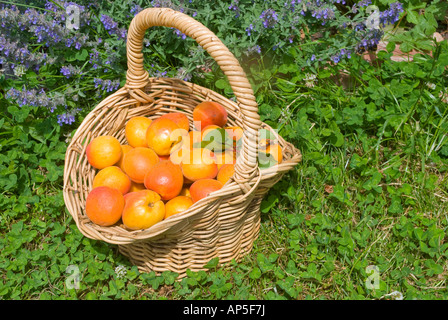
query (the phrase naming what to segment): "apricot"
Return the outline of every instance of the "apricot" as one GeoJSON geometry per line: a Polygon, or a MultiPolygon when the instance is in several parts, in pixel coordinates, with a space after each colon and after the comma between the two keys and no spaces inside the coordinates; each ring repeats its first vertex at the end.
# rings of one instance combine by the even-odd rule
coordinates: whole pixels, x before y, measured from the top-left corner
{"type": "Polygon", "coordinates": [[[168,201],[165,205],[165,215],[164,219],[168,218],[170,216],[183,212],[193,205],[193,201],[191,197],[178,195],[180,196],[178,196],[168,201]]]}
{"type": "Polygon", "coordinates": [[[206,197],[207,196],[212,192],[216,191],[222,188],[223,187],[223,183],[222,182],[215,179],[203,179],[195,181],[191,186],[190,189],[191,197],[194,203],[206,197]]]}
{"type": "Polygon", "coordinates": [[[190,150],[186,150],[182,156],[181,162],[180,164],[184,177],[189,180],[194,182],[201,179],[212,179],[216,177],[218,170],[217,161],[216,157],[213,152],[207,149],[203,148],[194,148],[190,150]]]}
{"type": "Polygon", "coordinates": [[[268,139],[262,139],[259,143],[259,163],[264,167],[269,167],[273,165],[282,163],[283,159],[282,149],[280,145],[274,140],[268,139]]]}
{"type": "Polygon", "coordinates": [[[152,149],[143,147],[136,147],[125,154],[123,161],[123,167],[125,172],[133,182],[137,183],[143,183],[146,174],[152,166],[159,162],[159,157],[152,149]]]}
{"type": "Polygon", "coordinates": [[[175,164],[168,160],[164,160],[159,162],[149,169],[146,174],[144,180],[144,184],[147,189],[157,192],[163,201],[169,200],[179,195],[183,187],[184,177],[180,165],[175,164]]]}
{"type": "Polygon", "coordinates": [[[153,149],[159,156],[170,155],[172,148],[180,142],[182,141],[183,131],[185,134],[189,134],[185,130],[181,129],[175,122],[169,119],[165,118],[159,118],[154,120],[148,128],[146,134],[146,140],[149,148],[153,149]]]}
{"type": "Polygon", "coordinates": [[[185,181],[184,184],[184,186],[179,194],[179,196],[186,196],[191,198],[191,194],[189,190],[189,187],[185,185],[185,181]]]}
{"type": "Polygon", "coordinates": [[[233,140],[224,129],[216,125],[209,125],[203,129],[201,133],[202,137],[203,146],[215,152],[222,152],[227,149],[233,147],[233,140]]]}
{"type": "Polygon", "coordinates": [[[242,128],[238,126],[230,126],[223,129],[227,132],[227,133],[229,137],[230,137],[236,142],[240,140],[243,136],[244,132],[242,128]]]}
{"type": "Polygon", "coordinates": [[[137,183],[131,180],[131,186],[129,190],[129,192],[132,192],[144,190],[147,188],[144,185],[144,183],[137,183]]]}
{"type": "Polygon", "coordinates": [[[124,156],[129,150],[133,149],[133,147],[129,145],[125,144],[126,145],[121,145],[122,154],[119,160],[115,165],[116,166],[117,166],[123,170],[123,162],[124,156]]]}
{"type": "Polygon", "coordinates": [[[106,186],[99,186],[101,187],[93,188],[88,194],[86,200],[85,211],[88,218],[94,223],[100,226],[111,226],[118,222],[121,218],[125,203],[123,194],[119,190],[106,186]]]}
{"type": "Polygon", "coordinates": [[[196,144],[201,142],[202,140],[202,133],[199,131],[189,131],[189,135],[188,139],[190,148],[192,148],[196,146],[196,144]]]}
{"type": "Polygon", "coordinates": [[[171,161],[176,164],[180,164],[184,153],[190,150],[191,149],[190,145],[189,138],[188,136],[183,136],[181,142],[178,143],[173,146],[170,153],[169,157],[170,161],[171,161]]]}
{"type": "Polygon", "coordinates": [[[235,164],[236,162],[236,157],[235,153],[231,150],[226,150],[223,152],[219,153],[215,153],[215,155],[217,159],[218,170],[220,170],[223,165],[228,164],[235,164]]]}
{"type": "Polygon", "coordinates": [[[95,138],[87,145],[86,150],[86,154],[89,164],[93,167],[97,169],[102,169],[106,167],[111,166],[118,162],[120,160],[122,153],[121,145],[119,141],[115,137],[107,135],[99,136],[95,138]]]}
{"type": "Polygon", "coordinates": [[[130,146],[135,147],[148,147],[146,139],[146,132],[148,128],[151,124],[152,120],[146,117],[142,116],[136,116],[129,119],[125,126],[125,136],[127,141],[130,146]]]}
{"type": "Polygon", "coordinates": [[[219,170],[216,179],[224,184],[233,176],[235,171],[234,164],[224,164],[219,170]]]}
{"type": "Polygon", "coordinates": [[[131,181],[127,174],[123,170],[117,166],[111,166],[102,169],[98,171],[93,180],[93,188],[101,186],[107,186],[119,190],[123,195],[129,192],[131,185],[131,181]]]}
{"type": "Polygon", "coordinates": [[[176,123],[179,127],[180,128],[188,132],[190,128],[189,120],[187,116],[185,114],[178,112],[171,112],[163,115],[159,118],[166,118],[171,120],[176,123]]]}
{"type": "Polygon", "coordinates": [[[143,190],[129,193],[124,196],[124,200],[125,204],[122,213],[121,219],[125,227],[132,230],[139,230],[148,228],[161,221],[162,221],[165,215],[165,205],[158,194],[151,190],[143,190]]]}
{"type": "Polygon", "coordinates": [[[205,127],[201,130],[201,138],[203,141],[211,131],[212,133],[214,129],[222,129],[221,127],[213,124],[205,127]]]}
{"type": "Polygon", "coordinates": [[[228,117],[226,109],[220,104],[216,102],[210,101],[203,101],[196,106],[193,111],[193,120],[195,128],[200,131],[204,128],[210,125],[216,125],[220,127],[224,127],[227,122],[227,117],[228,117]]]}

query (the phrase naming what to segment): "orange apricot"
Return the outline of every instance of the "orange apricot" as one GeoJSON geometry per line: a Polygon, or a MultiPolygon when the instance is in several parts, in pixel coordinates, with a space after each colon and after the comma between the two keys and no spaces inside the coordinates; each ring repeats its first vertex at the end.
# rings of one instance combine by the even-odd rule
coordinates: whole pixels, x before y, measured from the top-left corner
{"type": "Polygon", "coordinates": [[[185,114],[178,112],[171,112],[163,115],[159,118],[166,118],[171,120],[176,123],[179,127],[179,128],[183,129],[188,132],[190,128],[189,120],[187,116],[185,114]]]}
{"type": "Polygon", "coordinates": [[[259,160],[264,166],[268,167],[273,165],[282,163],[283,159],[282,149],[280,145],[275,140],[267,139],[262,139],[259,143],[259,160]]]}
{"type": "Polygon", "coordinates": [[[147,188],[144,185],[144,183],[137,183],[131,180],[131,186],[129,190],[129,192],[132,192],[144,190],[147,188]]]}
{"type": "Polygon", "coordinates": [[[86,200],[85,211],[88,218],[94,223],[100,226],[110,226],[115,224],[121,219],[122,213],[125,203],[123,194],[119,190],[105,186],[101,186],[92,189],[88,194],[86,200]]]}
{"type": "Polygon", "coordinates": [[[224,128],[230,138],[233,139],[234,142],[237,142],[243,137],[244,133],[243,129],[241,127],[237,126],[232,126],[224,128]]]}
{"type": "Polygon", "coordinates": [[[173,215],[184,212],[186,210],[193,205],[193,201],[191,197],[178,195],[180,196],[178,196],[168,201],[165,205],[165,219],[173,215]]]}
{"type": "Polygon", "coordinates": [[[191,198],[191,194],[189,190],[189,186],[186,186],[184,182],[184,185],[180,193],[179,192],[179,196],[186,196],[191,198]]]}
{"type": "Polygon", "coordinates": [[[122,221],[125,227],[131,230],[139,230],[148,228],[161,221],[162,221],[165,215],[165,205],[158,194],[151,190],[142,190],[140,191],[132,192],[125,195],[124,198],[125,204],[122,213],[122,221]]]}
{"type": "Polygon", "coordinates": [[[133,147],[147,147],[146,134],[147,128],[152,124],[152,120],[146,117],[142,116],[136,116],[129,119],[125,126],[125,134],[128,144],[133,147]]]}
{"type": "Polygon", "coordinates": [[[93,180],[93,188],[101,186],[107,186],[119,190],[123,195],[129,192],[131,185],[131,181],[127,174],[123,170],[117,166],[111,166],[102,169],[98,171],[93,180]]]}
{"type": "Polygon", "coordinates": [[[159,162],[149,169],[145,176],[144,180],[144,184],[147,189],[157,192],[163,201],[169,200],[179,195],[183,187],[183,183],[184,179],[182,171],[179,165],[175,164],[168,160],[164,160],[159,162]]]}
{"type": "Polygon", "coordinates": [[[216,177],[218,170],[217,162],[216,157],[213,152],[207,149],[203,148],[194,148],[190,150],[186,150],[182,156],[181,162],[180,164],[184,177],[193,182],[198,180],[207,178],[212,179],[216,177]]]}
{"type": "Polygon", "coordinates": [[[159,157],[152,149],[143,147],[136,147],[126,153],[123,162],[123,167],[125,172],[130,178],[130,179],[136,183],[144,183],[144,178],[148,170],[157,163],[159,162],[159,157]]]}
{"type": "Polygon", "coordinates": [[[227,117],[228,117],[226,109],[220,104],[216,102],[210,101],[203,101],[196,106],[193,111],[193,122],[196,129],[200,131],[209,125],[216,125],[220,127],[224,127],[227,122],[227,117]]]}
{"type": "Polygon", "coordinates": [[[234,164],[224,164],[220,169],[218,172],[216,179],[224,184],[233,176],[235,171],[234,164]]]}
{"type": "Polygon", "coordinates": [[[206,197],[207,196],[212,192],[216,191],[222,188],[223,187],[223,183],[222,182],[215,179],[203,179],[195,181],[191,186],[190,189],[191,197],[194,203],[206,197]]]}
{"type": "Polygon", "coordinates": [[[179,127],[175,122],[169,119],[161,117],[153,121],[147,130],[146,135],[146,140],[149,148],[153,149],[159,156],[170,155],[172,148],[182,141],[183,134],[187,134],[187,132],[179,127]]]}
{"type": "Polygon", "coordinates": [[[133,149],[133,147],[129,145],[125,144],[126,145],[121,145],[122,154],[119,161],[114,165],[117,166],[123,170],[123,162],[124,156],[129,150],[133,149]]]}
{"type": "Polygon", "coordinates": [[[221,167],[226,164],[235,164],[236,162],[236,158],[235,153],[231,150],[226,150],[223,152],[219,153],[215,153],[215,155],[217,159],[218,170],[220,170],[221,167]]]}
{"type": "Polygon", "coordinates": [[[122,153],[121,145],[117,138],[107,135],[99,136],[95,138],[87,145],[86,149],[86,153],[87,159],[90,165],[97,169],[102,169],[106,167],[111,166],[118,162],[120,160],[122,153]]]}

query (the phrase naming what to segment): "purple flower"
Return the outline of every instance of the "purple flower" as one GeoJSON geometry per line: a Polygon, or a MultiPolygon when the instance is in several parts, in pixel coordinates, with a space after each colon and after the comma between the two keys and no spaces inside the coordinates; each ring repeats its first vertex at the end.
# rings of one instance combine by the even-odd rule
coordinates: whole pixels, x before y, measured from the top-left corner
{"type": "Polygon", "coordinates": [[[247,54],[248,56],[255,52],[258,52],[256,53],[261,54],[261,47],[259,45],[256,45],[249,47],[246,52],[246,56],[247,54]]]}
{"type": "Polygon", "coordinates": [[[141,6],[137,5],[133,5],[130,11],[130,13],[134,16],[136,15],[144,9],[141,6]]]}
{"type": "Polygon", "coordinates": [[[33,89],[29,90],[24,86],[21,91],[12,87],[6,94],[6,98],[11,100],[18,104],[21,107],[26,105],[38,107],[45,107],[52,112],[59,106],[65,104],[65,100],[64,95],[59,93],[55,93],[52,97],[48,96],[42,88],[40,91],[33,89]]]}
{"type": "Polygon", "coordinates": [[[81,109],[80,108],[76,108],[71,110],[65,112],[65,113],[57,115],[57,121],[60,126],[61,126],[65,125],[63,124],[70,125],[75,122],[75,115],[81,111],[81,109]]]}
{"type": "Polygon", "coordinates": [[[127,30],[124,28],[120,28],[118,27],[118,23],[113,20],[110,16],[103,14],[102,13],[100,20],[103,24],[104,28],[107,30],[110,35],[116,35],[121,39],[126,40],[127,34],[127,30]]]}
{"type": "Polygon", "coordinates": [[[240,8],[238,7],[239,1],[240,0],[233,0],[231,4],[228,8],[230,10],[236,11],[235,12],[235,16],[237,19],[240,15],[240,8]]]}
{"type": "Polygon", "coordinates": [[[325,8],[319,7],[312,11],[311,16],[317,19],[322,21],[322,25],[325,25],[326,22],[335,18],[335,13],[333,9],[329,7],[323,7],[325,8]]]}
{"type": "Polygon", "coordinates": [[[372,4],[372,1],[370,0],[361,0],[357,5],[360,7],[366,7],[372,4]]]}
{"type": "Polygon", "coordinates": [[[266,28],[272,28],[277,24],[278,20],[278,16],[274,9],[268,9],[266,10],[264,10],[260,16],[260,18],[262,21],[263,26],[266,28]]]}
{"type": "Polygon", "coordinates": [[[382,12],[380,12],[380,22],[383,27],[388,24],[392,24],[396,23],[399,19],[400,14],[404,11],[403,9],[403,5],[399,2],[394,2],[396,3],[391,3],[389,9],[386,10],[382,12]]]}
{"type": "Polygon", "coordinates": [[[179,37],[183,39],[181,40],[185,40],[187,36],[179,30],[178,29],[174,29],[174,33],[179,37]]]}
{"type": "Polygon", "coordinates": [[[81,73],[81,71],[79,67],[71,66],[73,65],[69,65],[67,66],[63,66],[60,71],[67,79],[73,76],[77,75],[81,73]]]}
{"type": "Polygon", "coordinates": [[[254,29],[254,28],[253,24],[250,24],[248,28],[247,27],[245,31],[247,32],[248,36],[251,36],[252,32],[254,29]]]}
{"type": "Polygon", "coordinates": [[[336,64],[337,64],[345,57],[347,57],[349,60],[351,57],[351,51],[343,48],[344,49],[341,49],[339,53],[335,55],[333,55],[330,59],[336,64]]]}
{"type": "Polygon", "coordinates": [[[111,92],[116,90],[119,88],[120,82],[118,79],[113,81],[108,79],[106,80],[99,78],[94,78],[95,89],[96,88],[100,88],[100,86],[102,91],[106,90],[106,92],[111,92]]]}
{"type": "Polygon", "coordinates": [[[368,29],[370,30],[365,30],[361,36],[361,40],[359,42],[356,46],[355,49],[357,53],[362,53],[366,51],[375,51],[384,33],[382,30],[378,29],[368,29]]]}

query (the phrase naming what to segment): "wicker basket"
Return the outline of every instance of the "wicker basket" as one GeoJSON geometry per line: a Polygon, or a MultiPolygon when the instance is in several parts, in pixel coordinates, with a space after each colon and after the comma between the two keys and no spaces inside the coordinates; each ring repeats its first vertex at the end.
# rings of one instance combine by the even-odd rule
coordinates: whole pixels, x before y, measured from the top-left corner
{"type": "Polygon", "coordinates": [[[143,272],[154,271],[158,274],[167,270],[176,271],[181,279],[188,269],[194,271],[203,270],[206,263],[216,256],[223,263],[239,259],[250,252],[259,233],[260,221],[260,203],[267,191],[288,171],[301,161],[301,152],[277,135],[283,151],[284,162],[268,169],[260,170],[257,163],[257,139],[259,129],[265,128],[275,133],[270,127],[260,121],[257,104],[250,83],[238,62],[221,41],[206,27],[191,17],[168,8],[148,8],[136,15],[130,24],[127,43],[128,72],[126,85],[101,102],[88,114],[76,132],[67,149],[65,162],[63,195],[67,208],[81,233],[87,237],[118,245],[119,251],[143,272]],[[215,101],[223,105],[228,112],[228,124],[242,127],[245,132],[241,154],[235,166],[235,174],[220,190],[197,202],[184,213],[170,217],[145,230],[131,231],[119,224],[109,227],[102,227],[92,223],[84,212],[86,196],[92,188],[92,183],[96,170],[88,163],[85,153],[86,146],[95,137],[106,134],[115,136],[121,143],[125,143],[124,127],[128,119],[141,115],[154,119],[165,113],[174,111],[185,113],[192,123],[192,111],[197,104],[206,100],[215,101]],[[174,27],[195,40],[213,57],[227,77],[236,98],[236,103],[211,90],[179,79],[163,78],[150,78],[143,67],[142,47],[145,31],[152,26],[174,27]]]}

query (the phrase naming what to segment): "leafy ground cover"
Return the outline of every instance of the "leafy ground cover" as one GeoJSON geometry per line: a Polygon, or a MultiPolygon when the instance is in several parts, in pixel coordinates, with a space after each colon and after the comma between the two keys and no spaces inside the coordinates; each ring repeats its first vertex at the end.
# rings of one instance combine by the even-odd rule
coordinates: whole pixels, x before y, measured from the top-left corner
{"type": "MultiPolygon", "coordinates": [[[[2,70],[0,81],[0,183],[2,194],[0,203],[0,299],[330,299],[447,299],[448,211],[447,168],[448,94],[447,87],[448,43],[433,41],[433,32],[445,33],[447,5],[441,1],[374,2],[380,9],[381,33],[365,27],[369,1],[287,1],[285,7],[273,1],[226,1],[214,6],[204,1],[195,0],[187,2],[161,1],[143,2],[76,1],[80,14],[80,26],[73,31],[66,31],[66,7],[75,2],[55,1],[0,1],[0,47],[2,70]],[[303,152],[303,161],[270,191],[261,206],[262,218],[260,235],[251,254],[241,261],[222,266],[216,258],[207,263],[208,271],[189,272],[187,277],[178,282],[174,273],[141,273],[118,253],[116,246],[85,238],[77,229],[65,207],[62,195],[62,182],[66,145],[83,118],[99,101],[123,84],[126,70],[125,49],[126,28],[135,13],[148,6],[170,6],[190,14],[211,28],[239,59],[254,87],[262,119],[303,152]],[[380,40],[388,44],[376,52],[374,61],[365,60],[366,49],[374,53],[380,40]],[[392,59],[397,48],[413,59],[392,59]]],[[[154,75],[177,77],[203,85],[231,97],[232,93],[216,64],[193,42],[174,30],[158,29],[147,34],[145,50],[146,67],[154,75]]]]}

